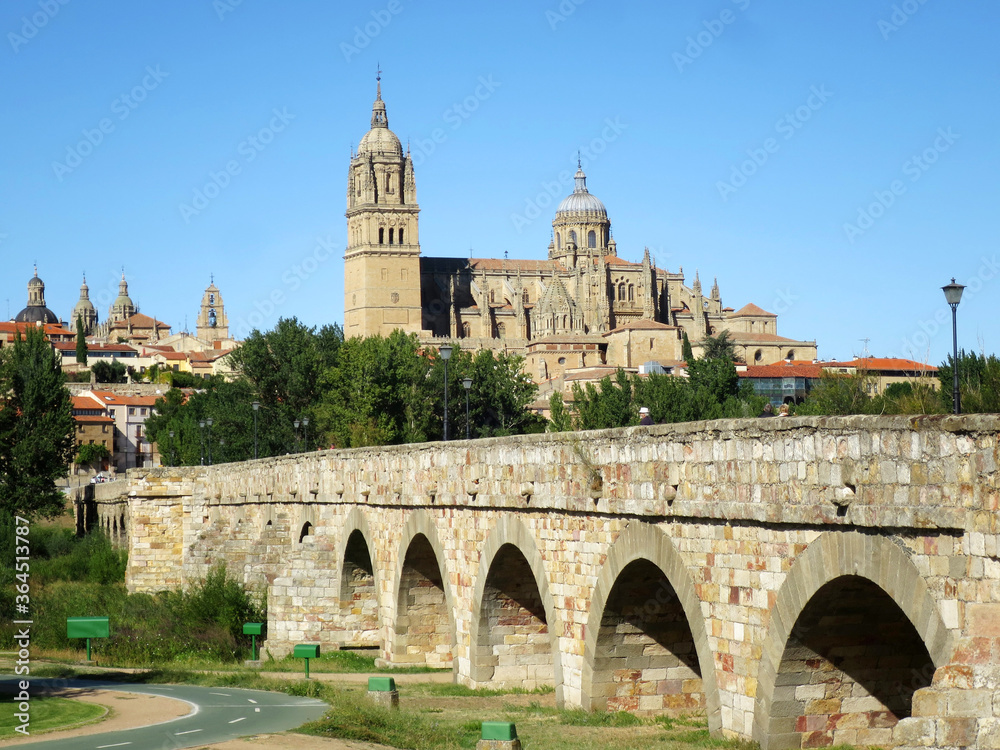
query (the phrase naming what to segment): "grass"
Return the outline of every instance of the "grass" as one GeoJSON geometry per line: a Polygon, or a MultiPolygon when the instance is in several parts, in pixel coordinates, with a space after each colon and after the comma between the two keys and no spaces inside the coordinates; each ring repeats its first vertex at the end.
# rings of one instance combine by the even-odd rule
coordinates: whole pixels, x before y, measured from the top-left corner
{"type": "MultiPolygon", "coordinates": [[[[31,735],[89,724],[104,718],[108,711],[104,706],[56,697],[35,697],[30,700],[30,711],[29,730],[31,735]]],[[[3,708],[0,712],[0,739],[7,739],[25,736],[14,729],[22,723],[16,718],[17,704],[11,699],[5,699],[0,704],[3,708]]]]}

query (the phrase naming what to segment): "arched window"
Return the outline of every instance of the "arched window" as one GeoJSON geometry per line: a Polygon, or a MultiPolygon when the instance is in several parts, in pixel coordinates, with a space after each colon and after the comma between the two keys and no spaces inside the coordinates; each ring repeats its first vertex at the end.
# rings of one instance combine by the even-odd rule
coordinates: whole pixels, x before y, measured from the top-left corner
{"type": "Polygon", "coordinates": [[[575,244],[577,243],[577,239],[576,235],[575,230],[570,230],[569,236],[569,240],[571,243],[575,244]]]}
{"type": "Polygon", "coordinates": [[[624,301],[626,297],[626,287],[624,283],[620,283],[618,287],[618,300],[624,301]]]}
{"type": "Polygon", "coordinates": [[[505,324],[501,322],[497,324],[497,332],[498,338],[506,338],[506,333],[505,324]]]}
{"type": "Polygon", "coordinates": [[[463,338],[471,338],[471,325],[468,323],[462,323],[462,332],[463,338]]]}
{"type": "Polygon", "coordinates": [[[588,248],[597,248],[596,234],[595,230],[591,230],[588,234],[588,248]]]}
{"type": "Polygon", "coordinates": [[[389,244],[392,245],[394,240],[394,229],[390,227],[389,232],[389,244]]]}
{"type": "Polygon", "coordinates": [[[380,245],[385,243],[384,242],[384,228],[379,227],[378,238],[378,242],[380,245]]]}
{"type": "Polygon", "coordinates": [[[398,235],[398,244],[402,245],[403,243],[404,245],[404,230],[403,228],[399,228],[398,235]]]}
{"type": "Polygon", "coordinates": [[[758,349],[758,350],[755,351],[754,356],[754,361],[757,362],[761,362],[763,358],[763,356],[762,351],[758,349]]]}
{"type": "Polygon", "coordinates": [[[556,244],[556,248],[557,250],[561,250],[561,234],[557,232],[555,236],[556,244]]]}
{"type": "Polygon", "coordinates": [[[786,361],[793,361],[795,358],[795,354],[794,350],[789,350],[785,357],[786,361]]]}
{"type": "Polygon", "coordinates": [[[634,301],[634,285],[629,284],[628,289],[628,301],[630,302],[634,301]]]}

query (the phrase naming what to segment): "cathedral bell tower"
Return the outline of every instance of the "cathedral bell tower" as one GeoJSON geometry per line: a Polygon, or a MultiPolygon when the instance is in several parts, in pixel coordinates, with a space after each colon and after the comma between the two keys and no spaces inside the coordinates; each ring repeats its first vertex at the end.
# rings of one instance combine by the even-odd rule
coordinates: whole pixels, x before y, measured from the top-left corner
{"type": "Polygon", "coordinates": [[[418,213],[413,163],[408,151],[405,157],[398,137],[389,129],[385,104],[381,98],[380,74],[377,78],[377,96],[373,106],[371,128],[362,139],[349,167],[346,211],[348,238],[345,256],[345,336],[387,335],[394,329],[418,333],[423,329],[420,282],[420,252],[418,230],[418,213]]]}
{"type": "Polygon", "coordinates": [[[196,324],[196,334],[198,338],[208,342],[212,342],[229,339],[228,318],[226,314],[223,300],[220,291],[212,279],[210,285],[205,290],[196,324]]]}

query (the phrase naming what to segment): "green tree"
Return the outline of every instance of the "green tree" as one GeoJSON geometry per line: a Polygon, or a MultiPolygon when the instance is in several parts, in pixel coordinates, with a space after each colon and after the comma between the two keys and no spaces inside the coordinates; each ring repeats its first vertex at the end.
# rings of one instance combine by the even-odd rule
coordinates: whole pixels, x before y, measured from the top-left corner
{"type": "Polygon", "coordinates": [[[548,431],[553,432],[564,432],[572,430],[572,416],[570,411],[566,407],[561,393],[557,391],[552,394],[549,399],[550,421],[548,427],[548,431]]]}
{"type": "Polygon", "coordinates": [[[88,359],[88,349],[84,333],[82,318],[78,315],[76,322],[76,362],[86,367],[88,359]]]}
{"type": "Polygon", "coordinates": [[[686,362],[690,362],[694,360],[694,354],[687,332],[683,332],[682,337],[682,359],[686,362]]]}
{"type": "MultiPolygon", "coordinates": [[[[457,401],[464,398],[464,389],[461,385],[461,378],[471,377],[470,406],[471,434],[475,437],[499,436],[543,431],[545,422],[528,408],[535,399],[538,387],[523,371],[524,357],[504,352],[495,353],[484,349],[474,354],[467,371],[456,367],[457,388],[449,391],[458,395],[457,401]]],[[[461,419],[455,420],[456,425],[464,424],[464,405],[460,400],[456,407],[461,419]]]]}
{"type": "Polygon", "coordinates": [[[91,368],[94,378],[97,383],[126,383],[128,370],[124,364],[116,359],[111,361],[97,361],[91,368]]]}
{"type": "Polygon", "coordinates": [[[737,355],[734,342],[730,339],[728,330],[724,330],[716,336],[707,335],[700,343],[702,350],[702,359],[717,359],[732,362],[742,361],[737,355]]]}
{"type": "MultiPolygon", "coordinates": [[[[994,355],[978,355],[974,352],[960,350],[958,361],[959,383],[962,413],[993,413],[1000,412],[1000,360],[994,355]]],[[[949,412],[953,410],[954,357],[950,354],[946,361],[941,364],[938,373],[940,384],[939,392],[942,406],[949,412]]]]}
{"type": "Polygon", "coordinates": [[[873,377],[867,371],[860,371],[853,375],[824,372],[818,385],[814,387],[805,400],[796,410],[798,415],[840,415],[873,413],[872,395],[875,386],[873,377]]]}
{"type": "Polygon", "coordinates": [[[29,327],[24,338],[17,336],[11,349],[3,351],[3,357],[0,361],[0,508],[11,514],[26,516],[47,517],[58,515],[64,508],[64,497],[55,484],[56,480],[65,476],[74,454],[74,429],[70,394],[66,388],[60,361],[41,329],[29,327]]]}
{"type": "Polygon", "coordinates": [[[90,466],[93,470],[98,470],[99,463],[110,458],[110,452],[104,444],[98,443],[87,443],[79,446],[74,461],[79,466],[90,466]]]}
{"type": "Polygon", "coordinates": [[[605,376],[596,387],[590,382],[582,389],[578,383],[573,384],[575,420],[577,428],[585,430],[628,426],[638,424],[637,408],[633,399],[633,381],[620,367],[616,373],[614,380],[609,376],[605,376]]]}

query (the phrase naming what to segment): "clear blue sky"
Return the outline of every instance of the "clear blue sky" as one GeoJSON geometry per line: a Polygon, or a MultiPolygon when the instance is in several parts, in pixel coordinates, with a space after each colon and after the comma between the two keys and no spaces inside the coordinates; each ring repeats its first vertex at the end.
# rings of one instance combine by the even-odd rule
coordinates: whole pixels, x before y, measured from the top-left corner
{"type": "Polygon", "coordinates": [[[950,313],[939,288],[953,276],[970,287],[959,309],[960,346],[1000,352],[996,311],[1000,293],[998,202],[1000,94],[1000,4],[857,0],[781,4],[747,0],[700,2],[361,2],[194,0],[164,3],[5,0],[0,7],[0,135],[2,295],[13,315],[23,306],[35,259],[52,309],[68,320],[84,270],[103,318],[123,265],[140,310],[180,328],[193,328],[202,292],[214,273],[237,333],[291,316],[315,325],[342,321],[346,175],[350,149],[368,129],[378,64],[391,127],[416,155],[422,251],[430,256],[545,258],[555,203],[571,191],[577,151],[583,148],[589,187],[607,205],[621,257],[638,261],[648,245],[660,266],[719,281],[724,303],[738,308],[750,301],[779,314],[779,334],[817,340],[824,360],[870,351],[939,363],[951,348],[950,313]],[[197,208],[196,189],[213,196],[197,208]],[[219,178],[231,161],[239,173],[219,178]]]}

